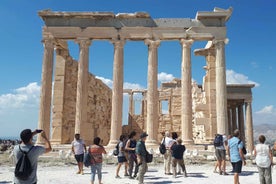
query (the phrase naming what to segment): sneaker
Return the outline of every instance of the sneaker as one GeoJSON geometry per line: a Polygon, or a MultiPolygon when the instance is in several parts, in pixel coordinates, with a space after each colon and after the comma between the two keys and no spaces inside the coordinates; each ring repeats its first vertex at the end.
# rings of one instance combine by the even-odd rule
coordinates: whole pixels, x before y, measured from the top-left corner
{"type": "Polygon", "coordinates": [[[137,174],[136,174],[132,177],[136,178],[137,176],[137,174]]]}
{"type": "Polygon", "coordinates": [[[129,176],[129,179],[135,179],[135,177],[129,176]]]}
{"type": "Polygon", "coordinates": [[[219,171],[219,175],[222,175],[222,171],[219,171]]]}
{"type": "Polygon", "coordinates": [[[81,172],[82,171],[78,171],[77,173],[76,171],[76,174],[80,174],[81,172]]]}
{"type": "Polygon", "coordinates": [[[115,178],[119,179],[122,178],[118,175],[116,175],[115,178]]]}
{"type": "Polygon", "coordinates": [[[230,175],[226,172],[223,172],[223,175],[230,175]]]}

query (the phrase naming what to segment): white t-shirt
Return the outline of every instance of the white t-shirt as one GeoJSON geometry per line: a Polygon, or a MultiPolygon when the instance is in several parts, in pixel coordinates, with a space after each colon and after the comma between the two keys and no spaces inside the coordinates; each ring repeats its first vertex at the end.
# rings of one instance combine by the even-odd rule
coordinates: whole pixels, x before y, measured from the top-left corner
{"type": "Polygon", "coordinates": [[[270,149],[268,145],[264,144],[257,144],[255,148],[256,148],[256,162],[257,166],[264,168],[268,168],[271,164],[271,161],[269,155],[270,154],[269,151],[270,149]]]}
{"type": "MultiPolygon", "coordinates": [[[[167,147],[171,146],[171,145],[173,141],[173,139],[169,137],[165,137],[165,146],[167,147]]],[[[162,141],[163,141],[163,140],[162,139],[162,141]]]]}
{"type": "Polygon", "coordinates": [[[72,140],[72,144],[71,142],[73,149],[74,147],[74,151],[75,155],[79,155],[84,153],[84,142],[82,139],[76,140],[75,138],[73,142],[72,140]]]}

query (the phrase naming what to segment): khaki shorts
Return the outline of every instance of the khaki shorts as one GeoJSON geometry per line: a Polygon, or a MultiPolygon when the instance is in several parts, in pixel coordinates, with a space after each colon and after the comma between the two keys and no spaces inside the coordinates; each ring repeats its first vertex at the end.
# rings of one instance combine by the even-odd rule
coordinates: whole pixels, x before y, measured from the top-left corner
{"type": "Polygon", "coordinates": [[[217,160],[226,160],[226,150],[220,149],[216,149],[215,152],[215,154],[217,158],[217,160]]]}

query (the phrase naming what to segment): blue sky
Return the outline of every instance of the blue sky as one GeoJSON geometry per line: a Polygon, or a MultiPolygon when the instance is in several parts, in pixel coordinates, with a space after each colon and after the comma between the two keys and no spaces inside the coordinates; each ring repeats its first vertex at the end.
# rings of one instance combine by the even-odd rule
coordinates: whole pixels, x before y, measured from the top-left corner
{"type": "MultiPolygon", "coordinates": [[[[215,6],[226,9],[233,6],[233,13],[227,24],[227,36],[230,41],[226,47],[227,83],[253,83],[257,86],[253,90],[253,118],[254,124],[269,123],[276,123],[276,100],[275,96],[276,86],[275,78],[276,74],[276,46],[275,42],[276,16],[276,1],[272,0],[233,1],[229,0],[210,0],[206,1],[198,0],[120,0],[116,1],[100,0],[68,0],[64,1],[50,0],[39,1],[35,0],[22,1],[16,0],[0,0],[0,20],[1,24],[0,31],[0,65],[1,69],[0,76],[0,137],[18,135],[21,129],[28,128],[36,128],[38,119],[40,83],[42,67],[43,47],[41,43],[43,22],[37,14],[38,10],[49,9],[56,11],[110,11],[116,13],[131,13],[141,11],[147,12],[154,18],[195,18],[196,11],[212,11],[215,6]]],[[[125,87],[135,87],[147,88],[147,46],[142,42],[126,42],[124,53],[124,72],[125,87]]],[[[90,50],[90,72],[101,78],[108,84],[112,84],[113,45],[106,41],[93,41],[90,50]]],[[[168,81],[175,77],[180,78],[180,62],[181,52],[180,43],[175,42],[162,42],[158,50],[158,65],[159,81],[168,81]]],[[[192,55],[192,76],[200,85],[205,72],[202,68],[205,64],[205,58],[192,55]]],[[[70,51],[73,58],[78,59],[78,45],[70,41],[70,51]]],[[[192,50],[204,47],[207,42],[197,42],[192,46],[192,50]]]]}

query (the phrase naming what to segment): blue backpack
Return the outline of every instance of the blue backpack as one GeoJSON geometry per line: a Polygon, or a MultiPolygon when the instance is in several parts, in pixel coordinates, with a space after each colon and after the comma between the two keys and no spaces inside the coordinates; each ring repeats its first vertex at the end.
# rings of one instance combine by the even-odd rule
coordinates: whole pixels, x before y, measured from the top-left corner
{"type": "Polygon", "coordinates": [[[215,137],[215,138],[213,143],[215,147],[223,146],[223,136],[219,134],[218,133],[215,137]]]}

